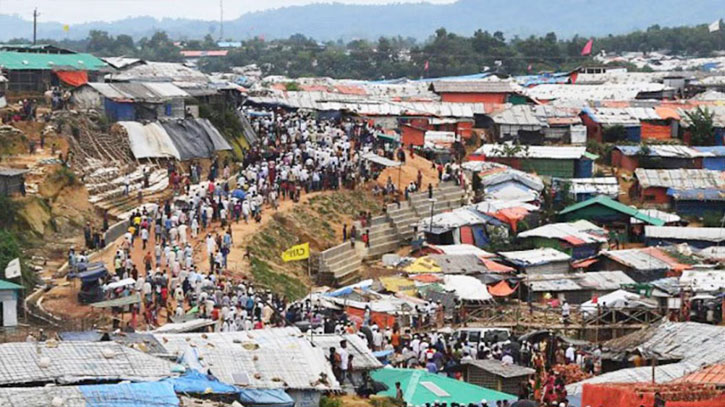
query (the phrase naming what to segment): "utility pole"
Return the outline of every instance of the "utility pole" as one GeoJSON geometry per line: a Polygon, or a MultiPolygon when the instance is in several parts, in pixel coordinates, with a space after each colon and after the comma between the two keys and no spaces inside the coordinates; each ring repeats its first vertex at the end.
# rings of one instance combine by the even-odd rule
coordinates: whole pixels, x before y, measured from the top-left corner
{"type": "Polygon", "coordinates": [[[37,19],[40,14],[39,15],[38,11],[36,7],[33,12],[33,44],[35,45],[37,42],[37,19]]]}
{"type": "Polygon", "coordinates": [[[219,5],[220,3],[220,35],[219,39],[220,41],[224,41],[224,17],[223,4],[223,0],[220,0],[219,5]]]}

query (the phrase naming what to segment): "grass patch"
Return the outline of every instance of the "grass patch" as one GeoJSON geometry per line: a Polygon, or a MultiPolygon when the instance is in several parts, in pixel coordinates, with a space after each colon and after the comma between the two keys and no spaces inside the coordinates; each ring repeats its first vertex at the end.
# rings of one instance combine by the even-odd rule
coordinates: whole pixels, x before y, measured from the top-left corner
{"type": "Polygon", "coordinates": [[[289,300],[296,300],[305,296],[308,290],[306,286],[299,280],[284,274],[277,273],[273,271],[271,266],[266,262],[253,256],[251,262],[252,274],[256,283],[266,288],[278,293],[283,293],[289,300]]]}

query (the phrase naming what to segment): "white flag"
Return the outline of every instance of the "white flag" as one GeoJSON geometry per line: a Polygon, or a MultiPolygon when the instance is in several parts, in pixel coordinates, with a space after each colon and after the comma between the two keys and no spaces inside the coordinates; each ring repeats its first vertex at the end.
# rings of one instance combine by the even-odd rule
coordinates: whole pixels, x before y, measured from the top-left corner
{"type": "Polygon", "coordinates": [[[18,258],[15,259],[9,262],[5,269],[5,277],[6,279],[10,279],[20,277],[21,273],[21,271],[20,262],[18,258]]]}
{"type": "Polygon", "coordinates": [[[715,32],[720,30],[720,19],[718,19],[718,20],[712,23],[708,26],[709,32],[715,32]]]}

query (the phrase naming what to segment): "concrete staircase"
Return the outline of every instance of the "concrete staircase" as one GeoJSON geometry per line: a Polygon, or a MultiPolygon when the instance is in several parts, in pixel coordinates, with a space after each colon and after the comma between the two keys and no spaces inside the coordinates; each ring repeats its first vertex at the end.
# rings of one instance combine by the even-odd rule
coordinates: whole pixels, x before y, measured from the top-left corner
{"type": "MultiPolygon", "coordinates": [[[[356,282],[360,276],[359,272],[364,260],[375,260],[388,253],[394,252],[414,238],[415,225],[422,219],[429,217],[431,205],[428,196],[429,192],[425,191],[411,195],[409,201],[399,204],[389,204],[386,209],[386,213],[371,219],[371,223],[364,228],[358,220],[354,224],[357,231],[355,249],[349,241],[320,253],[318,263],[318,282],[325,285],[342,286],[356,282]],[[370,245],[367,249],[362,242],[362,235],[369,230],[370,245]]],[[[445,183],[434,189],[433,196],[436,200],[432,213],[437,214],[459,208],[465,203],[465,191],[453,183],[445,183]]]]}
{"type": "Polygon", "coordinates": [[[350,242],[343,243],[321,252],[319,257],[318,278],[318,283],[322,285],[338,286],[342,286],[354,283],[359,279],[360,275],[359,273],[362,265],[362,259],[350,242]]]}

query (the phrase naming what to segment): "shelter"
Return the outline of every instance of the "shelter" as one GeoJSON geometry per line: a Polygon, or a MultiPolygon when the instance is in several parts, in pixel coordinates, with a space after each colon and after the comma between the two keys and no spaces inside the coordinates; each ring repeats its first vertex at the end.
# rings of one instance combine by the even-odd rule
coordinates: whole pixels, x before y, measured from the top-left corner
{"type": "Polygon", "coordinates": [[[471,155],[471,160],[490,161],[507,165],[513,168],[542,175],[564,178],[588,178],[592,177],[593,161],[597,156],[587,152],[585,147],[559,146],[539,146],[527,145],[521,146],[506,144],[485,144],[471,155]]]}
{"type": "Polygon", "coordinates": [[[639,294],[630,292],[623,290],[618,290],[601,296],[595,300],[593,299],[583,303],[580,306],[580,311],[585,318],[591,318],[595,316],[604,309],[611,311],[627,312],[638,309],[645,308],[653,310],[658,308],[657,300],[649,299],[639,294]]]}
{"type": "Polygon", "coordinates": [[[648,246],[657,246],[686,243],[691,246],[700,249],[706,248],[712,246],[718,246],[725,242],[725,228],[691,227],[683,227],[665,226],[661,227],[645,226],[645,241],[648,246]]]}
{"type": "Polygon", "coordinates": [[[439,81],[431,83],[430,90],[440,96],[443,102],[468,103],[495,103],[500,104],[508,102],[511,97],[518,92],[518,85],[513,82],[505,81],[482,80],[470,81],[439,81]]]}
{"type": "Polygon", "coordinates": [[[41,343],[19,342],[0,344],[0,386],[25,385],[39,385],[52,383],[67,384],[84,382],[143,381],[152,381],[173,376],[175,364],[113,342],[98,343],[94,342],[64,342],[47,341],[41,343]]]}
{"type": "Polygon", "coordinates": [[[544,189],[544,185],[540,178],[532,174],[529,174],[522,171],[504,167],[498,167],[483,171],[479,175],[482,189],[485,198],[491,200],[511,200],[523,202],[531,202],[539,199],[541,191],[544,189]]]}
{"type": "Polygon", "coordinates": [[[475,206],[467,206],[419,220],[418,230],[425,232],[426,242],[437,245],[472,244],[479,247],[487,246],[489,239],[489,229],[504,226],[502,221],[491,215],[478,211],[475,206]]]}
{"type": "Polygon", "coordinates": [[[511,394],[518,394],[522,388],[522,384],[528,381],[531,376],[537,372],[533,369],[515,365],[507,365],[497,360],[470,360],[465,362],[463,372],[463,378],[465,382],[498,391],[511,394]]]}
{"type": "Polygon", "coordinates": [[[372,374],[372,378],[387,385],[388,390],[377,394],[382,396],[395,397],[396,393],[395,383],[401,383],[404,401],[410,405],[423,405],[427,403],[443,402],[448,404],[455,403],[466,405],[470,403],[480,403],[482,399],[492,403],[501,400],[515,401],[517,396],[485,388],[443,376],[429,373],[423,370],[403,369],[386,369],[375,370],[372,374]]]}
{"type": "Polygon", "coordinates": [[[575,260],[588,258],[596,255],[602,247],[608,242],[607,231],[586,220],[581,220],[569,223],[562,223],[548,224],[519,234],[517,238],[531,240],[535,247],[549,247],[568,254],[575,260]]]}
{"type": "Polygon", "coordinates": [[[694,215],[701,216],[708,212],[724,213],[725,209],[725,173],[721,171],[696,169],[677,169],[659,170],[638,168],[635,172],[637,181],[633,190],[634,194],[646,204],[654,207],[665,206],[670,206],[680,215],[694,215]]]}
{"type": "Polygon", "coordinates": [[[135,122],[118,122],[123,130],[121,136],[128,137],[132,152],[137,159],[152,158],[175,158],[184,161],[194,159],[213,157],[217,151],[232,150],[231,146],[216,128],[206,119],[185,119],[150,123],[145,125],[135,122]]]}
{"type": "Polygon", "coordinates": [[[564,185],[568,185],[568,194],[577,202],[581,202],[595,197],[601,195],[606,196],[615,200],[619,197],[619,184],[616,177],[599,177],[595,178],[578,178],[564,179],[554,178],[553,185],[557,186],[557,190],[562,190],[564,185]]]}
{"type": "Polygon", "coordinates": [[[508,141],[519,142],[523,144],[543,144],[544,139],[542,130],[546,124],[536,116],[532,107],[528,105],[515,105],[496,114],[492,115],[491,119],[494,125],[493,132],[494,140],[498,142],[506,142],[508,141]]]}
{"type": "Polygon", "coordinates": [[[339,389],[339,385],[321,348],[315,348],[298,328],[286,327],[251,331],[197,334],[153,334],[166,348],[168,356],[181,357],[188,363],[193,363],[208,371],[224,383],[251,389],[283,389],[298,403],[304,406],[319,403],[321,393],[339,389]]]}
{"type": "Polygon", "coordinates": [[[150,382],[146,383],[130,383],[72,386],[44,387],[0,388],[0,405],[7,407],[46,407],[51,406],[74,407],[90,407],[94,406],[119,407],[148,405],[149,401],[153,399],[153,405],[160,407],[179,407],[179,401],[172,384],[167,382],[150,382]]]}
{"type": "Polygon", "coordinates": [[[18,194],[25,195],[25,174],[29,172],[29,170],[9,168],[0,168],[0,195],[7,196],[18,194]]]}
{"type": "Polygon", "coordinates": [[[39,48],[24,47],[13,50],[0,50],[0,73],[8,78],[8,90],[16,92],[45,92],[53,86],[64,84],[74,87],[82,85],[90,80],[98,78],[101,72],[107,70],[107,64],[98,58],[90,54],[78,53],[66,50],[62,53],[50,53],[46,50],[39,48]]]}
{"type": "Polygon", "coordinates": [[[23,286],[4,280],[0,280],[0,327],[14,327],[18,325],[17,316],[17,307],[20,296],[20,291],[23,290],[23,286]]]}
{"type": "Polygon", "coordinates": [[[532,301],[543,301],[547,294],[561,301],[565,300],[572,304],[581,304],[597,296],[603,296],[618,290],[624,285],[636,283],[622,271],[604,271],[602,272],[591,272],[571,274],[545,274],[528,276],[523,283],[532,301]]]}
{"type": "Polygon", "coordinates": [[[587,131],[586,127],[582,125],[582,121],[579,115],[580,109],[576,108],[548,105],[533,105],[534,113],[539,120],[546,125],[543,129],[545,142],[550,142],[575,145],[582,145],[586,144],[587,138],[587,131]]]}
{"type": "Polygon", "coordinates": [[[634,218],[651,225],[660,226],[664,225],[664,221],[647,215],[633,207],[625,205],[606,196],[602,195],[598,196],[570,206],[559,212],[559,216],[563,221],[587,220],[599,225],[606,226],[610,233],[621,241],[628,241],[641,231],[631,227],[630,219],[634,218]]]}
{"type": "Polygon", "coordinates": [[[604,374],[567,386],[568,393],[575,396],[580,395],[585,384],[650,382],[663,383],[671,382],[695,372],[705,365],[725,362],[725,350],[721,345],[725,338],[725,327],[689,322],[680,323],[664,322],[645,329],[607,342],[603,345],[609,348],[616,354],[638,351],[648,360],[656,359],[659,363],[654,367],[650,366],[627,368],[604,374]]]}
{"type": "Polygon", "coordinates": [[[76,108],[83,110],[93,109],[104,112],[111,121],[156,120],[166,118],[185,118],[185,99],[191,97],[188,93],[170,83],[139,82],[131,83],[96,83],[92,82],[79,87],[73,91],[72,101],[76,108]]]}
{"type": "Polygon", "coordinates": [[[702,152],[691,147],[676,145],[656,145],[638,146],[618,145],[613,149],[611,159],[612,165],[633,172],[638,168],[655,169],[679,169],[683,168],[692,169],[701,169],[703,166],[703,158],[711,154],[702,152]]]}
{"type": "Polygon", "coordinates": [[[712,146],[708,147],[696,146],[692,148],[702,153],[707,154],[703,157],[702,162],[702,168],[705,169],[712,170],[725,171],[725,146],[712,146]]]}
{"type": "Polygon", "coordinates": [[[559,251],[552,248],[540,248],[531,250],[503,252],[498,253],[504,260],[513,265],[520,271],[529,275],[536,274],[560,274],[569,272],[569,262],[571,258],[568,254],[559,251]]]}
{"type": "Polygon", "coordinates": [[[649,248],[603,251],[599,261],[595,267],[600,270],[621,270],[637,282],[643,283],[669,276],[671,274],[678,275],[683,271],[692,267],[686,264],[683,264],[663,250],[655,247],[647,247],[649,248]]]}

